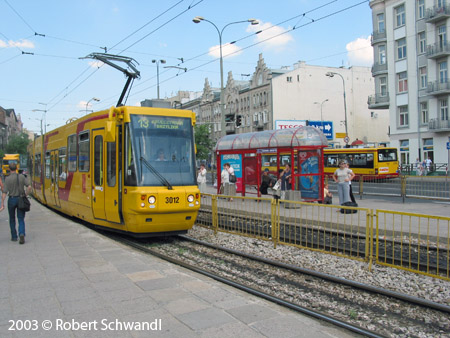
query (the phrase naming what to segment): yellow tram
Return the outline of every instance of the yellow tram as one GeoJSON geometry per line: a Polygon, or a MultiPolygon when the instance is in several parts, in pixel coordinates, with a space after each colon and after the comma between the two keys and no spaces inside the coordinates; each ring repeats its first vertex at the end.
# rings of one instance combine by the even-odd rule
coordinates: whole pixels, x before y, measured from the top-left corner
{"type": "Polygon", "coordinates": [[[84,220],[99,227],[130,234],[137,237],[158,236],[185,232],[194,225],[200,205],[200,195],[196,182],[194,134],[195,115],[192,111],[156,108],[122,106],[108,110],[93,113],[78,119],[69,121],[66,125],[45,134],[34,141],[29,148],[29,155],[32,161],[31,176],[34,197],[44,204],[61,212],[84,220]]]}

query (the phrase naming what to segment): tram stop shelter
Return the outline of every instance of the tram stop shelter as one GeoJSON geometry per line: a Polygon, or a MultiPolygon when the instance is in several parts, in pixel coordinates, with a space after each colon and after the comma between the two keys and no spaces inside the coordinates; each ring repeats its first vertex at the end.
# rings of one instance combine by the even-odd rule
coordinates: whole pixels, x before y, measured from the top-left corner
{"type": "Polygon", "coordinates": [[[323,168],[323,150],[328,144],[326,137],[321,130],[311,126],[304,126],[297,128],[285,129],[248,133],[227,135],[218,140],[215,150],[217,167],[217,194],[221,185],[221,171],[225,163],[229,163],[233,167],[237,179],[236,186],[236,192],[241,192],[243,197],[247,194],[256,194],[260,196],[260,188],[263,170],[268,169],[271,176],[278,179],[280,170],[285,168],[286,163],[291,164],[292,176],[292,190],[286,198],[292,200],[303,200],[312,201],[323,200],[324,173],[323,168]]]}

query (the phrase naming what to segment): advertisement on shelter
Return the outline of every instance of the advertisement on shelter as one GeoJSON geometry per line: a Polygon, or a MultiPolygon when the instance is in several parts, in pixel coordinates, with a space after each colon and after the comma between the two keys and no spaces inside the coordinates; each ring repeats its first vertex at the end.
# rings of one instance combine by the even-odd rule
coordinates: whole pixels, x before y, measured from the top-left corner
{"type": "Polygon", "coordinates": [[[300,187],[301,195],[302,199],[319,199],[319,190],[321,182],[321,177],[319,169],[319,157],[317,151],[299,151],[298,156],[299,160],[300,178],[300,187]]]}
{"type": "Polygon", "coordinates": [[[221,170],[223,170],[223,166],[225,163],[229,163],[232,168],[234,169],[234,173],[236,177],[236,191],[238,192],[242,192],[242,186],[243,182],[242,175],[242,155],[240,154],[224,154],[222,155],[221,156],[221,166],[222,166],[221,170]]]}

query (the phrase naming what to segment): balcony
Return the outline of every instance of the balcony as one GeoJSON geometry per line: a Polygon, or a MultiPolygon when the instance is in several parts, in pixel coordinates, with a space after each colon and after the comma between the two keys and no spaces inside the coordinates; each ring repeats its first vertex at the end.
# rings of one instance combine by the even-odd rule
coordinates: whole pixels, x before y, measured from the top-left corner
{"type": "Polygon", "coordinates": [[[450,16],[450,6],[446,5],[439,7],[435,6],[426,10],[425,18],[427,23],[434,23],[440,20],[449,18],[450,16]]]}
{"type": "Polygon", "coordinates": [[[450,131],[450,120],[442,120],[435,118],[437,119],[430,119],[428,126],[428,128],[430,131],[439,132],[446,132],[450,131]]]}
{"type": "Polygon", "coordinates": [[[372,46],[377,43],[384,42],[388,41],[387,40],[386,32],[385,30],[383,31],[374,31],[371,37],[371,44],[372,46]]]}
{"type": "Polygon", "coordinates": [[[235,134],[236,128],[235,123],[233,122],[227,122],[226,125],[226,134],[235,134]]]}
{"type": "Polygon", "coordinates": [[[386,74],[388,71],[388,67],[386,62],[382,64],[378,63],[374,63],[374,64],[372,67],[372,76],[374,76],[382,74],[386,74]]]}
{"type": "Polygon", "coordinates": [[[253,121],[253,124],[254,128],[259,129],[257,130],[262,129],[264,128],[264,124],[262,120],[256,120],[258,121],[253,121]]]}
{"type": "Polygon", "coordinates": [[[440,82],[442,81],[428,82],[427,93],[431,95],[435,95],[450,94],[450,83],[447,79],[443,79],[446,81],[440,82]]]}
{"type": "Polygon", "coordinates": [[[388,109],[389,107],[389,95],[387,92],[386,95],[377,94],[369,96],[368,99],[368,108],[371,109],[388,109]]]}
{"type": "Polygon", "coordinates": [[[444,43],[440,42],[438,42],[432,45],[428,45],[427,48],[427,54],[426,54],[429,59],[436,59],[441,57],[450,55],[450,45],[446,40],[444,43]]]}

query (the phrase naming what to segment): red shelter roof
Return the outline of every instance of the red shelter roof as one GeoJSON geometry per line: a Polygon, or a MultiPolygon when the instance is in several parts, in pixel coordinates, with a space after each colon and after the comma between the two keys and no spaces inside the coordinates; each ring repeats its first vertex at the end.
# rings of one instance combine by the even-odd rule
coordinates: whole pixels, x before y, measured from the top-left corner
{"type": "Polygon", "coordinates": [[[309,126],[303,126],[303,127],[287,129],[271,130],[259,132],[248,133],[227,135],[218,140],[215,151],[226,150],[250,149],[273,148],[287,147],[308,146],[328,146],[328,142],[325,135],[317,128],[309,126]]]}

